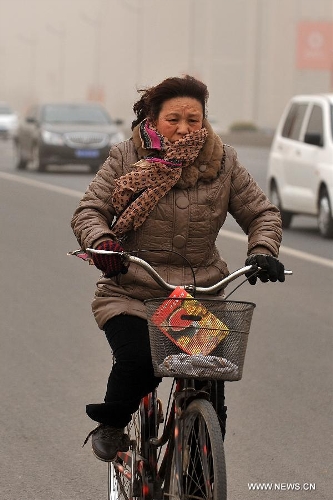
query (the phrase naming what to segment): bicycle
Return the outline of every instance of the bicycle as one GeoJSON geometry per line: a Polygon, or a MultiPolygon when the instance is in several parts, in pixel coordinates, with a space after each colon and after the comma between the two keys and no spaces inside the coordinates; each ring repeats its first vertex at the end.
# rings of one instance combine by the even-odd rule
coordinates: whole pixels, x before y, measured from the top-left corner
{"type": "MultiPolygon", "coordinates": [[[[165,418],[161,402],[156,390],[142,399],[138,410],[126,428],[130,439],[130,449],[126,452],[118,452],[116,459],[108,464],[108,500],[165,500],[169,499],[188,500],[192,499],[227,500],[226,466],[223,442],[223,422],[219,416],[221,410],[219,406],[224,399],[223,388],[224,381],[241,380],[249,331],[255,304],[251,302],[227,300],[233,291],[226,297],[217,298],[217,294],[231,282],[250,271],[260,272],[256,266],[242,267],[211,287],[198,287],[194,285],[182,285],[181,297],[172,296],[179,287],[168,283],[143,259],[125,252],[119,252],[125,264],[134,263],[144,268],[154,280],[166,290],[173,292],[171,296],[145,300],[154,372],[156,377],[173,377],[165,418]],[[201,343],[192,343],[197,333],[201,331],[201,343]],[[216,294],[212,299],[201,298],[201,294],[216,294]],[[172,315],[164,322],[166,311],[172,315]],[[192,328],[191,335],[184,335],[192,328]],[[213,343],[208,350],[209,341],[213,343]],[[203,318],[207,322],[203,327],[203,318]],[[195,298],[200,293],[200,299],[195,298]]],[[[119,253],[88,248],[86,252],[110,254],[119,253]]],[[[290,270],[284,274],[293,274],[290,270]]]]}

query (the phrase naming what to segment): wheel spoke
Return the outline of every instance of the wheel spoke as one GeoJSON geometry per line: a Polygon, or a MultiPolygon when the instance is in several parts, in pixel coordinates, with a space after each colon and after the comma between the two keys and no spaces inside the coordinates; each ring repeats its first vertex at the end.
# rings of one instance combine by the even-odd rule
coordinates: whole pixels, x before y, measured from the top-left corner
{"type": "Polygon", "coordinates": [[[205,423],[201,416],[199,414],[192,423],[192,427],[188,436],[187,453],[189,457],[188,465],[184,471],[183,469],[185,486],[184,487],[186,494],[189,494],[191,499],[195,497],[209,499],[213,498],[213,466],[211,458],[209,439],[205,423]]]}

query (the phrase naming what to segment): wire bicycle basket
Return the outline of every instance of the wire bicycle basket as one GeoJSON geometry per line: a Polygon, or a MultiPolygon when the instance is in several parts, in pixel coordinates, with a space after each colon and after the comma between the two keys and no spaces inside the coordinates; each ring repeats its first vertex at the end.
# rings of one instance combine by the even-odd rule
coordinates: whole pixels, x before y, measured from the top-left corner
{"type": "Polygon", "coordinates": [[[154,372],[156,377],[170,377],[236,381],[242,378],[243,368],[249,333],[255,304],[251,302],[233,301],[218,299],[196,299],[190,296],[149,299],[145,301],[147,313],[150,342],[154,372]]]}

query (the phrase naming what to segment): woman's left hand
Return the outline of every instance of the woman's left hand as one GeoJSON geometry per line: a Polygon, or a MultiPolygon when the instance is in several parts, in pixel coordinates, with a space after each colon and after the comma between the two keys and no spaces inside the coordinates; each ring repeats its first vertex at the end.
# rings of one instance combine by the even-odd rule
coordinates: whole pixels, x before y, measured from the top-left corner
{"type": "Polygon", "coordinates": [[[266,282],[270,281],[274,282],[278,281],[283,282],[285,281],[284,269],[284,265],[276,258],[270,255],[262,254],[251,254],[246,260],[245,265],[252,265],[257,266],[261,268],[259,272],[250,271],[247,273],[245,275],[251,285],[255,285],[258,277],[262,282],[266,282]]]}

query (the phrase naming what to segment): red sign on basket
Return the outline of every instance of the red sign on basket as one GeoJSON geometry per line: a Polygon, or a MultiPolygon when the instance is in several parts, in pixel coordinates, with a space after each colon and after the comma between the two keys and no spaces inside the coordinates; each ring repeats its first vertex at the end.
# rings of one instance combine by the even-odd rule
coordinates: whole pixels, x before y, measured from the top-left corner
{"type": "Polygon", "coordinates": [[[175,344],[184,352],[191,355],[198,354],[207,355],[228,335],[229,330],[226,325],[181,287],[177,287],[163,303],[158,308],[152,316],[152,322],[175,344]]]}

